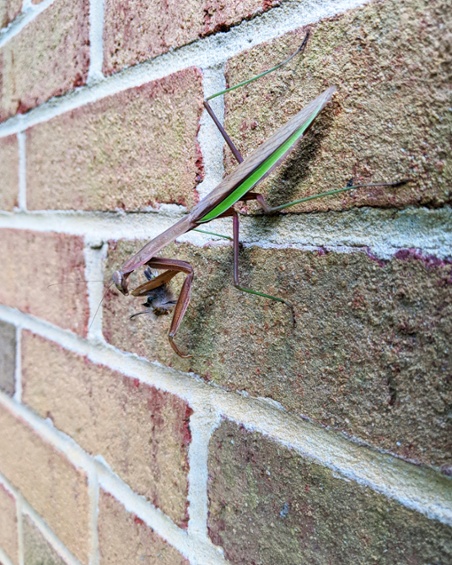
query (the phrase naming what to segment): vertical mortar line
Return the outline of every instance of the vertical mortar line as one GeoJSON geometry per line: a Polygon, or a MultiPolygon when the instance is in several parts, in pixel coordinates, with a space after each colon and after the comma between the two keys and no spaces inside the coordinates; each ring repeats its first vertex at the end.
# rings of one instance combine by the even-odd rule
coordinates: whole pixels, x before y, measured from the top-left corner
{"type": "Polygon", "coordinates": [[[19,168],[18,175],[19,179],[18,194],[18,207],[20,211],[26,211],[27,207],[26,196],[26,135],[25,131],[22,131],[17,134],[18,145],[19,159],[19,168]]]}
{"type": "Polygon", "coordinates": [[[17,525],[18,540],[19,560],[19,565],[27,565],[24,560],[24,550],[23,527],[23,501],[21,495],[17,495],[16,498],[17,525]]]}
{"type": "Polygon", "coordinates": [[[90,59],[88,77],[88,84],[95,82],[103,78],[103,74],[102,70],[103,64],[103,35],[104,13],[104,0],[90,0],[89,15],[89,22],[90,28],[89,32],[90,46],[90,59]]]}
{"type": "Polygon", "coordinates": [[[14,396],[13,397],[16,402],[22,403],[22,359],[21,355],[22,349],[22,329],[19,325],[16,329],[16,338],[15,361],[15,372],[14,376],[15,386],[14,396]]]}
{"type": "MultiPolygon", "coordinates": [[[[222,180],[224,173],[223,155],[224,141],[218,129],[204,108],[200,122],[200,127],[198,135],[198,141],[202,152],[205,175],[204,180],[196,187],[201,199],[205,196],[222,180]]],[[[203,92],[204,98],[224,89],[225,85],[224,66],[218,66],[213,68],[203,69],[203,92]]],[[[219,97],[211,101],[211,105],[219,120],[223,123],[224,113],[224,106],[223,97],[219,97]]]]}
{"type": "Polygon", "coordinates": [[[193,406],[194,412],[190,419],[191,441],[189,449],[189,471],[188,475],[189,487],[188,497],[189,505],[189,515],[188,532],[194,539],[195,551],[196,549],[196,538],[205,543],[211,544],[207,531],[208,499],[207,489],[208,485],[208,465],[209,443],[213,432],[218,426],[220,422],[220,415],[213,407],[211,403],[207,400],[193,406]]]}
{"type": "Polygon", "coordinates": [[[87,286],[89,310],[88,338],[97,341],[104,341],[102,330],[102,303],[104,295],[104,264],[107,254],[108,244],[101,241],[90,241],[85,238],[84,258],[85,256],[85,277],[87,286]]]}

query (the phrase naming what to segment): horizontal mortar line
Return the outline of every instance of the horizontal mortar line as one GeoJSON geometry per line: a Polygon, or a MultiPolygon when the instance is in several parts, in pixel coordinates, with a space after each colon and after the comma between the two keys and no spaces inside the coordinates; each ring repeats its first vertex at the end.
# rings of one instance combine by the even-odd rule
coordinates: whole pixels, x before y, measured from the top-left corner
{"type": "Polygon", "coordinates": [[[27,329],[81,355],[86,355],[92,362],[103,365],[132,378],[137,378],[144,383],[180,397],[188,402],[195,410],[198,405],[203,411],[208,406],[228,418],[266,435],[296,450],[301,454],[356,482],[397,501],[407,507],[446,524],[452,525],[452,495],[449,480],[430,468],[413,465],[392,455],[355,442],[336,432],[332,432],[301,419],[275,407],[274,403],[264,402],[258,399],[245,398],[238,394],[224,391],[220,388],[207,384],[194,374],[187,374],[152,363],[132,354],[123,352],[108,345],[91,344],[81,338],[5,306],[0,306],[0,319],[27,329]]]}
{"type": "Polygon", "coordinates": [[[107,470],[102,464],[98,464],[98,470],[99,482],[102,488],[114,496],[125,507],[127,511],[134,514],[193,563],[204,563],[221,564],[225,563],[221,556],[220,551],[210,544],[193,536],[173,523],[163,512],[154,507],[141,496],[137,495],[127,484],[107,470]],[[206,559],[197,561],[201,557],[206,559]]]}
{"type": "Polygon", "coordinates": [[[452,494],[450,486],[451,480],[444,477],[436,470],[411,464],[389,453],[369,447],[356,440],[350,439],[339,433],[330,431],[274,408],[271,400],[253,400],[245,406],[234,397],[225,395],[215,395],[215,404],[225,417],[236,422],[249,430],[261,433],[283,444],[315,462],[319,463],[346,478],[395,500],[402,505],[448,525],[452,525],[452,494]]]}
{"type": "Polygon", "coordinates": [[[17,16],[17,18],[6,27],[0,30],[0,48],[4,46],[9,41],[18,34],[40,14],[51,5],[53,4],[55,0],[44,0],[38,4],[31,4],[17,16]]]}
{"type": "Polygon", "coordinates": [[[148,82],[166,77],[174,73],[194,66],[204,69],[223,64],[229,59],[250,48],[277,38],[306,25],[315,23],[326,17],[331,17],[365,4],[370,0],[338,0],[334,2],[325,2],[325,0],[301,0],[296,2],[285,3],[248,21],[244,21],[226,32],[222,32],[203,38],[159,56],[147,62],[135,65],[113,75],[93,81],[60,97],[55,97],[25,114],[16,115],[0,125],[0,137],[11,135],[74,109],[127,89],[143,85],[148,82]]]}
{"type": "MultiPolygon", "coordinates": [[[[84,470],[88,474],[93,473],[99,480],[99,484],[111,493],[126,506],[129,511],[135,512],[135,509],[139,509],[140,514],[136,512],[139,517],[143,514],[148,525],[160,535],[180,551],[185,554],[186,541],[190,536],[176,525],[162,512],[141,496],[133,492],[127,484],[102,460],[102,456],[90,455],[81,448],[71,437],[54,427],[47,421],[37,415],[25,405],[17,404],[6,395],[0,392],[0,405],[9,410],[24,421],[47,442],[67,457],[72,464],[84,470]],[[78,458],[74,458],[74,447],[78,452],[78,458]],[[181,535],[183,539],[181,544],[181,535]]],[[[202,544],[207,551],[212,549],[210,545],[199,539],[194,539],[192,545],[202,544]]]]}
{"type": "MultiPolygon", "coordinates": [[[[302,214],[286,214],[271,218],[262,216],[249,217],[241,216],[241,241],[245,244],[266,248],[298,247],[302,249],[324,247],[336,252],[347,252],[365,249],[371,251],[377,258],[390,258],[400,249],[415,248],[429,255],[446,258],[452,255],[452,208],[448,206],[438,209],[417,208],[411,207],[400,210],[390,210],[369,208],[302,214]]],[[[139,213],[133,214],[57,212],[0,213],[0,229],[11,229],[61,233],[82,236],[94,245],[112,239],[119,240],[152,239],[167,229],[182,217],[179,206],[176,213],[139,213]]],[[[188,242],[201,248],[215,240],[216,244],[230,244],[223,240],[216,240],[210,236],[193,231],[179,238],[178,242],[188,242]]],[[[204,230],[232,236],[231,220],[222,219],[199,227],[204,230]]]]}

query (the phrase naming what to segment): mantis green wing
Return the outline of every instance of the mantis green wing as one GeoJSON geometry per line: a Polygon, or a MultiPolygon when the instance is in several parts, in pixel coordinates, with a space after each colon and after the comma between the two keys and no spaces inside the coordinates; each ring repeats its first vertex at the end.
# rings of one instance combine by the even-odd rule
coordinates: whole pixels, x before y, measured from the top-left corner
{"type": "Polygon", "coordinates": [[[252,154],[239,164],[233,173],[226,178],[190,212],[190,216],[197,216],[196,223],[202,223],[210,221],[224,213],[264,178],[284,159],[307,130],[319,113],[331,99],[336,89],[335,87],[330,87],[311,102],[283,126],[278,130],[252,154]]]}
{"type": "Polygon", "coordinates": [[[181,235],[193,229],[198,225],[216,218],[227,210],[249,191],[280,163],[306,131],[319,113],[331,99],[335,91],[335,87],[330,87],[321,94],[279,129],[253,153],[237,166],[235,170],[221,181],[218,186],[204,198],[185,216],[168,229],[148,243],[136,254],[123,264],[120,270],[116,271],[113,276],[113,280],[119,290],[124,293],[128,293],[126,279],[129,274],[152,259],[164,247],[181,235]]]}

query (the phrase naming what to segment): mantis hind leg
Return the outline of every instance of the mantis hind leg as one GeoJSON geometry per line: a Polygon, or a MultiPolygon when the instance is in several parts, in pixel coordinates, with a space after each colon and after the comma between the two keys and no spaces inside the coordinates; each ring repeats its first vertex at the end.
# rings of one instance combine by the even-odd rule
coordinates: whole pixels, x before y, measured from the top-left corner
{"type": "Polygon", "coordinates": [[[412,181],[412,179],[403,179],[393,182],[381,182],[351,185],[311,195],[277,206],[272,207],[267,202],[263,195],[258,193],[250,192],[245,195],[240,199],[243,201],[252,200],[256,200],[262,208],[264,214],[272,214],[295,205],[317,199],[335,195],[344,192],[361,188],[382,187],[396,188],[404,185],[412,181]]]}
{"type": "Polygon", "coordinates": [[[176,275],[181,272],[186,274],[174,311],[168,336],[170,344],[175,353],[181,357],[187,358],[192,356],[188,354],[182,353],[175,343],[174,338],[180,326],[190,302],[191,294],[191,287],[194,276],[194,272],[192,266],[187,262],[173,259],[161,258],[154,258],[146,263],[149,267],[157,269],[164,269],[165,272],[149,281],[136,288],[131,294],[135,296],[145,296],[147,292],[157,288],[168,282],[176,275]]]}
{"type": "Polygon", "coordinates": [[[291,310],[292,322],[295,327],[295,313],[293,305],[288,301],[284,299],[245,287],[241,286],[239,279],[238,258],[239,260],[239,215],[232,209],[231,214],[233,218],[233,239],[234,261],[234,286],[240,291],[252,294],[278,302],[284,303],[291,310]]]}

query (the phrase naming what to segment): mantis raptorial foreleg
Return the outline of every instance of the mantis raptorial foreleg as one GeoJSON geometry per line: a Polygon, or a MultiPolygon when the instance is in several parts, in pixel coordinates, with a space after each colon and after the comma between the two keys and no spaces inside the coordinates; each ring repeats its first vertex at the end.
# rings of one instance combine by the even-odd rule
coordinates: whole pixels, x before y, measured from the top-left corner
{"type": "Polygon", "coordinates": [[[181,272],[186,274],[186,276],[175,307],[168,337],[171,346],[176,353],[182,357],[191,357],[190,355],[182,353],[178,348],[174,342],[174,337],[178,330],[189,304],[191,295],[191,287],[194,275],[193,267],[187,262],[174,259],[162,258],[153,258],[146,263],[149,267],[161,270],[165,269],[164,273],[141,285],[132,291],[132,296],[146,296],[152,290],[157,288],[170,281],[176,275],[181,272]]]}

